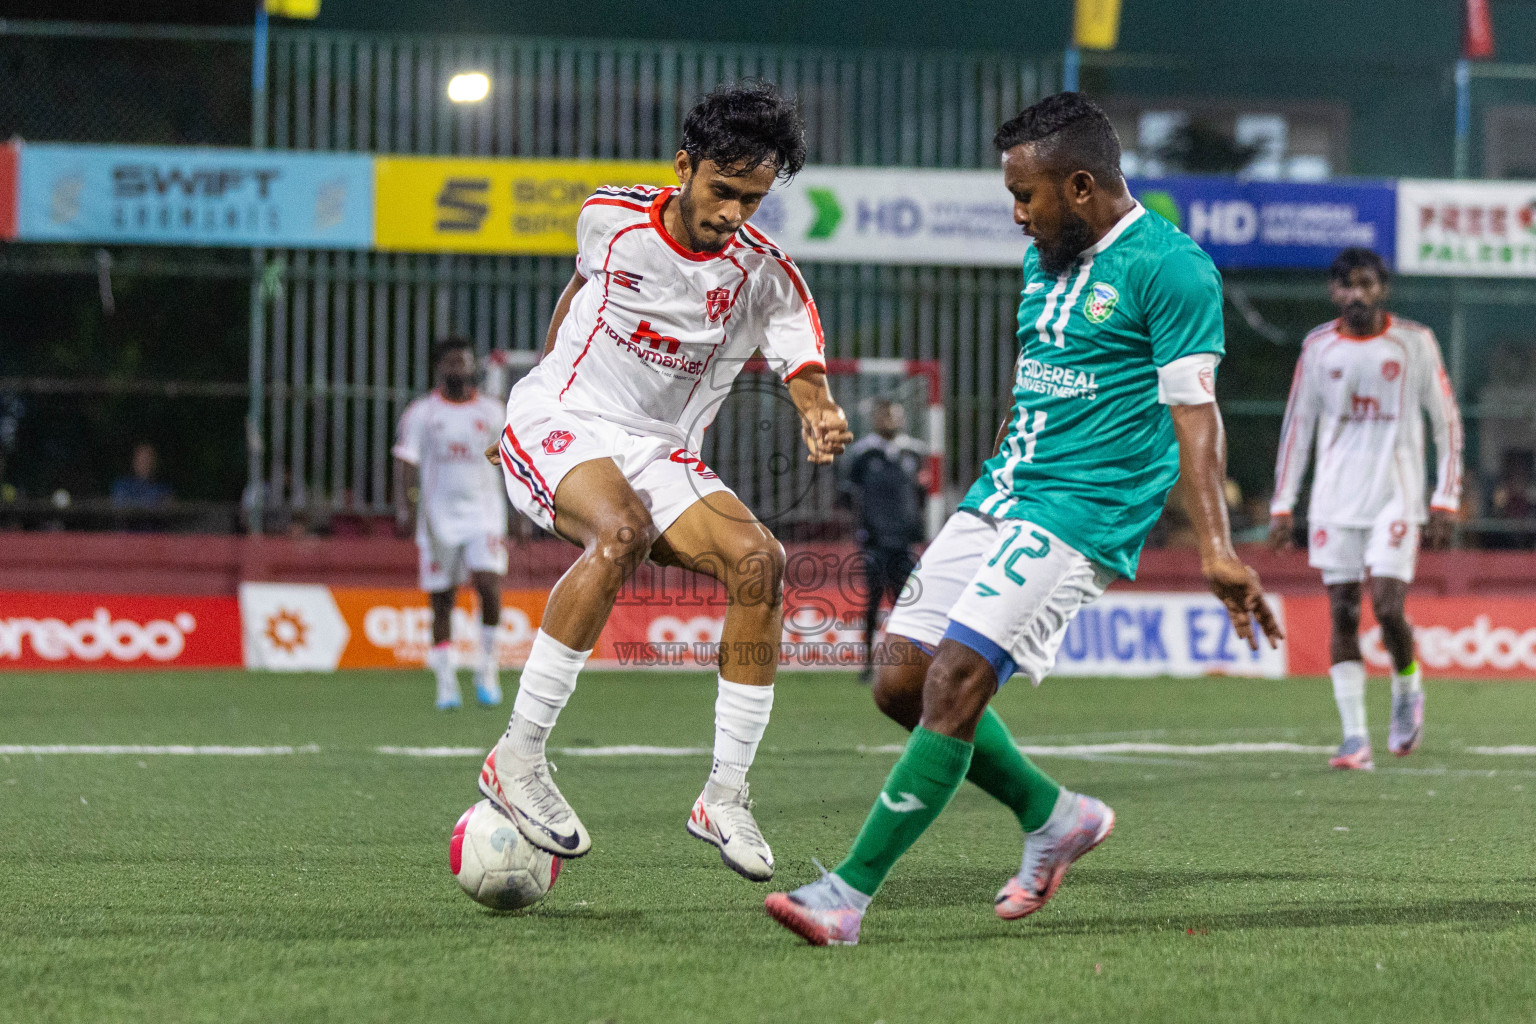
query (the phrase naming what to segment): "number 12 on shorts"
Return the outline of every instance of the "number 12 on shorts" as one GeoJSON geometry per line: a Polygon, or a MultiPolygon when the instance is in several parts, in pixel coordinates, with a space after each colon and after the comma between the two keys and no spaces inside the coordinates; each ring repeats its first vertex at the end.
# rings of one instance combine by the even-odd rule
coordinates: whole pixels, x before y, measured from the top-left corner
{"type": "Polygon", "coordinates": [[[1021,524],[1014,527],[1010,535],[987,563],[988,568],[995,566],[1007,554],[1003,567],[1005,575],[1014,583],[1021,586],[1026,582],[1026,578],[1015,570],[1015,564],[1022,556],[1037,560],[1044,557],[1050,552],[1050,538],[1038,530],[1030,529],[1030,540],[1035,543],[1014,547],[1026,525],[1021,524]]]}

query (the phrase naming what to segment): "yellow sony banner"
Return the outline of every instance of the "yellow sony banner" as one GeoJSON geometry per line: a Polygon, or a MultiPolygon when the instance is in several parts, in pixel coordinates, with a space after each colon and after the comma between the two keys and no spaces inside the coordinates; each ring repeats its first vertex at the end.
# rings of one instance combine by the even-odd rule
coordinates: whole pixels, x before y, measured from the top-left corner
{"type": "Polygon", "coordinates": [[[672,164],[661,162],[383,157],[375,158],[375,249],[394,251],[567,255],[576,252],[575,225],[582,204],[600,185],[677,184],[672,164]]]}
{"type": "Polygon", "coordinates": [[[1121,6],[1121,0],[1075,0],[1074,35],[1074,44],[1082,48],[1100,50],[1113,50],[1117,45],[1121,6]]]}

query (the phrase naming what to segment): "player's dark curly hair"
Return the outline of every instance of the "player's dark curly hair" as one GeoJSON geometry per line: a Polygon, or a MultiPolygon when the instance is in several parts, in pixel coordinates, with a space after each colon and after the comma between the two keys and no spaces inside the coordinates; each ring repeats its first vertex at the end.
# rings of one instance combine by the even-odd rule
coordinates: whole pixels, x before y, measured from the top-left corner
{"type": "Polygon", "coordinates": [[[681,146],[696,168],[703,160],[711,160],[726,173],[736,175],[747,173],[768,162],[774,166],[778,178],[788,181],[803,167],[806,157],[805,127],[795,102],[783,96],[773,84],[759,80],[749,80],[718,87],[695,105],[684,120],[681,146]]]}
{"type": "Polygon", "coordinates": [[[432,365],[436,366],[448,352],[458,349],[464,349],[470,351],[473,356],[474,346],[472,341],[461,335],[451,335],[435,343],[432,350],[432,365]]]}
{"type": "Polygon", "coordinates": [[[1044,160],[1063,174],[1085,169],[1098,181],[1109,184],[1120,178],[1121,146],[1116,132],[1104,112],[1091,100],[1076,92],[1063,92],[1040,100],[1000,126],[994,138],[994,144],[1000,153],[1024,143],[1041,143],[1040,152],[1044,160]]]}
{"type": "Polygon", "coordinates": [[[1373,250],[1363,247],[1349,247],[1340,251],[1330,266],[1328,275],[1331,282],[1347,283],[1352,271],[1360,268],[1369,269],[1375,273],[1379,282],[1385,285],[1389,279],[1389,271],[1383,258],[1373,250]]]}

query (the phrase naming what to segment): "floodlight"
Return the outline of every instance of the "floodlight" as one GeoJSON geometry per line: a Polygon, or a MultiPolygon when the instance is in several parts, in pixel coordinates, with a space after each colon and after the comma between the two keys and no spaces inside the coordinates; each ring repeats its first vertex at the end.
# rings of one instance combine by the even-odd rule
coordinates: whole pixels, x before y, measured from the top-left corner
{"type": "Polygon", "coordinates": [[[482,72],[467,72],[454,75],[448,83],[448,96],[451,101],[458,103],[472,103],[484,100],[490,92],[490,78],[482,72]]]}

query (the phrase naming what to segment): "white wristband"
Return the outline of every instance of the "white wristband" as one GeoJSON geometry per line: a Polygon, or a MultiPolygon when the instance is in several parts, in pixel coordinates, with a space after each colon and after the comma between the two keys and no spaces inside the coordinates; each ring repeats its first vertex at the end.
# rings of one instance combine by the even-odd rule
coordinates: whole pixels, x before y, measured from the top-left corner
{"type": "Polygon", "coordinates": [[[1218,354],[1206,352],[1194,354],[1179,358],[1158,369],[1158,401],[1166,405],[1200,405],[1214,402],[1215,372],[1220,360],[1218,354]]]}

